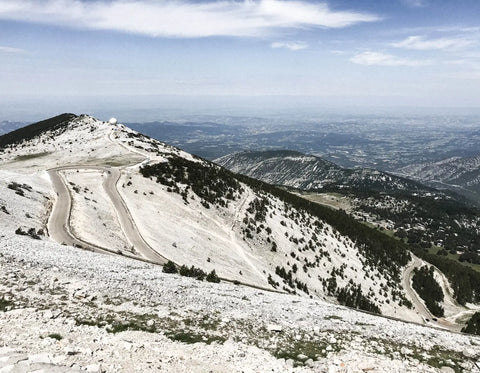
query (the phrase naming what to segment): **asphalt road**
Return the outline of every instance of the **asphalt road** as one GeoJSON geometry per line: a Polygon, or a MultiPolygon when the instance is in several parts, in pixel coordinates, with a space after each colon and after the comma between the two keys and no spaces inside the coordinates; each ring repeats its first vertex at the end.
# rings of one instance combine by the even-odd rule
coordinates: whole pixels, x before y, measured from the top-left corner
{"type": "Polygon", "coordinates": [[[402,276],[402,286],[407,294],[408,298],[411,300],[415,308],[419,313],[421,317],[425,320],[427,319],[432,320],[433,316],[426,307],[412,287],[412,283],[413,271],[416,268],[421,267],[422,261],[417,257],[412,255],[413,261],[406,267],[404,272],[402,276]]]}
{"type": "Polygon", "coordinates": [[[120,170],[116,168],[110,168],[95,166],[72,165],[70,166],[60,167],[48,170],[54,189],[57,194],[57,198],[48,221],[48,230],[51,237],[58,242],[73,246],[79,246],[86,249],[98,252],[109,253],[118,253],[106,247],[101,247],[85,241],[75,236],[72,231],[70,226],[72,206],[72,197],[63,177],[58,173],[62,170],[70,170],[93,169],[103,171],[107,173],[107,177],[103,184],[104,189],[111,200],[116,211],[121,226],[126,238],[137,253],[144,259],[148,261],[160,264],[164,264],[168,261],[147,244],[139,232],[129,210],[117,189],[117,183],[121,174],[120,170]]]}

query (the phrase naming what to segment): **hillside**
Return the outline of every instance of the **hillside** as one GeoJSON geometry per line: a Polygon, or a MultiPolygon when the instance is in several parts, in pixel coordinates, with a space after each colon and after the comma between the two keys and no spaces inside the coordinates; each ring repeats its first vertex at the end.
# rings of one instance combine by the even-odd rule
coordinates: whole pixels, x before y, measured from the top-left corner
{"type": "Polygon", "coordinates": [[[440,367],[448,367],[457,372],[475,372],[475,364],[480,358],[478,347],[480,338],[369,315],[319,300],[314,300],[223,283],[212,284],[162,272],[160,267],[111,255],[102,255],[59,245],[49,241],[33,241],[26,237],[15,236],[2,239],[0,261],[0,367],[1,371],[90,372],[126,373],[137,372],[194,372],[236,373],[269,371],[292,373],[320,372],[336,370],[395,373],[401,371],[429,373],[438,373],[440,367]]]}
{"type": "MultiPolygon", "coordinates": [[[[480,212],[463,198],[457,195],[429,188],[410,180],[371,170],[347,170],[320,158],[290,151],[262,151],[260,152],[242,152],[219,158],[217,162],[231,170],[274,184],[297,188],[298,194],[316,203],[346,212],[357,220],[378,228],[390,236],[395,236],[408,244],[417,254],[446,268],[455,268],[460,273],[454,276],[450,269],[450,279],[455,287],[471,289],[473,284],[474,293],[480,294],[480,275],[471,272],[470,268],[457,267],[459,261],[480,271],[479,241],[480,237],[480,212]],[[473,282],[465,285],[462,280],[465,271],[469,272],[473,282]],[[439,254],[432,257],[432,253],[439,254]]],[[[458,296],[457,300],[464,304],[463,296],[458,296]]]]}
{"type": "Polygon", "coordinates": [[[299,152],[283,150],[276,151],[252,151],[236,153],[216,159],[216,163],[234,172],[243,174],[276,185],[281,185],[306,190],[366,190],[379,192],[384,191],[423,191],[431,189],[416,182],[383,172],[371,169],[346,169],[319,157],[304,154],[299,152]]]}
{"type": "Polygon", "coordinates": [[[415,164],[398,169],[397,173],[420,181],[439,188],[454,190],[459,193],[480,202],[480,156],[475,156],[466,158],[456,157],[434,162],[415,164]]]}
{"type": "MultiPolygon", "coordinates": [[[[443,283],[446,301],[451,303],[442,319],[435,320],[411,288],[409,276],[413,269],[425,263],[410,254],[408,246],[358,222],[343,212],[323,207],[265,183],[237,174],[171,146],[146,137],[121,125],[114,126],[85,115],[62,120],[55,119],[24,127],[24,138],[19,135],[0,138],[4,145],[0,150],[0,214],[2,218],[0,250],[5,254],[26,243],[41,254],[48,246],[52,250],[66,250],[62,245],[79,246],[92,252],[116,254],[140,261],[161,264],[172,261],[178,265],[194,266],[207,273],[215,271],[223,281],[270,292],[276,297],[294,295],[298,302],[316,302],[322,309],[325,301],[416,322],[459,330],[476,308],[472,305],[459,305],[451,296],[457,296],[458,288],[450,295],[448,282],[443,283]]],[[[463,294],[465,302],[477,302],[476,284],[472,281],[471,292],[463,294]]],[[[89,326],[112,324],[106,321],[88,321],[89,326]]],[[[78,250],[79,257],[93,254],[78,250]]],[[[20,309],[28,306],[20,301],[20,309]]],[[[273,318],[282,318],[278,312],[273,318]]]]}

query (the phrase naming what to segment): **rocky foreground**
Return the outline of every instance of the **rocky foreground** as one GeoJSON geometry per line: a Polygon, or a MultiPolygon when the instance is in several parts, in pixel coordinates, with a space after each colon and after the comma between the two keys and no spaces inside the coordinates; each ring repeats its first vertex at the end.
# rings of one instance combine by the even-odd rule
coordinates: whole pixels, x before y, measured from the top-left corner
{"type": "Polygon", "coordinates": [[[163,268],[116,256],[102,255],[24,237],[0,236],[0,372],[42,371],[47,372],[147,372],[151,371],[176,372],[480,372],[480,338],[374,316],[319,301],[228,284],[212,284],[161,272],[163,268]]]}

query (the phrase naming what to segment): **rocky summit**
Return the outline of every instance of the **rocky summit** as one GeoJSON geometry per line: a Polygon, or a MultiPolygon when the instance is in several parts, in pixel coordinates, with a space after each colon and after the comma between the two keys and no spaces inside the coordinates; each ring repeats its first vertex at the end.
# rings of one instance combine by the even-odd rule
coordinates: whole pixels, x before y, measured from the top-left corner
{"type": "Polygon", "coordinates": [[[167,144],[151,139],[122,125],[98,120],[85,115],[64,114],[0,136],[0,372],[78,372],[393,372],[476,372],[480,358],[480,338],[460,332],[478,309],[477,277],[467,270],[461,278],[454,272],[433,266],[410,250],[408,245],[359,222],[346,213],[321,206],[269,184],[233,172],[167,144]],[[429,287],[419,286],[421,277],[429,287]],[[458,284],[469,284],[459,292],[458,284]]]}

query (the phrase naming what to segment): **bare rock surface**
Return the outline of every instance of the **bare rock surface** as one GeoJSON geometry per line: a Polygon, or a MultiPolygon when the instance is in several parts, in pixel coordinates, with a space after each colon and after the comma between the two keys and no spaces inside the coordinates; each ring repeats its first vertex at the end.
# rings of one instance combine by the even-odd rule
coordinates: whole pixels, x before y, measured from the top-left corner
{"type": "Polygon", "coordinates": [[[456,371],[475,372],[475,364],[480,358],[480,338],[374,316],[324,302],[222,283],[213,284],[162,273],[160,267],[116,256],[92,253],[43,241],[36,241],[23,237],[3,237],[0,247],[0,372],[42,371],[47,372],[147,372],[151,371],[174,372],[424,372],[456,371]]]}

